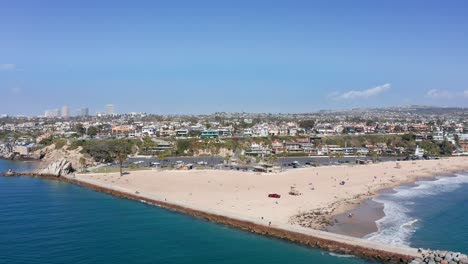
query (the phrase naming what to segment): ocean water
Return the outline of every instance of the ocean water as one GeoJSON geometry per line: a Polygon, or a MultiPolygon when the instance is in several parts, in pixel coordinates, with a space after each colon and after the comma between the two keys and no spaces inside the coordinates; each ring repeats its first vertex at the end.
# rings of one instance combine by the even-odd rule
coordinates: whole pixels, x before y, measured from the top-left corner
{"type": "Polygon", "coordinates": [[[413,185],[396,187],[394,193],[386,193],[374,199],[378,202],[383,203],[386,216],[376,222],[380,231],[367,236],[368,239],[387,243],[405,245],[416,247],[429,248],[468,252],[468,172],[462,172],[449,177],[439,177],[434,180],[420,181],[413,185]]]}
{"type": "MultiPolygon", "coordinates": [[[[27,177],[0,177],[0,263],[75,263],[210,263],[321,263],[325,264],[346,263],[372,263],[352,256],[336,255],[275,239],[265,237],[201,220],[134,201],[117,198],[68,183],[27,177]]],[[[34,164],[28,163],[14,163],[0,160],[0,173],[10,168],[17,170],[30,168],[34,164]]]]}

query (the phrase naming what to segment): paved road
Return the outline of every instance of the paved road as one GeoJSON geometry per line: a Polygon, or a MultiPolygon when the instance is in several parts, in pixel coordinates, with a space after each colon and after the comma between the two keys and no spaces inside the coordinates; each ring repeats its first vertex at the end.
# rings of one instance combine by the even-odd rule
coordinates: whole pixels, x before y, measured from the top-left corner
{"type": "MultiPolygon", "coordinates": [[[[283,166],[287,166],[295,161],[299,162],[301,165],[305,165],[307,163],[311,165],[334,165],[342,163],[355,163],[356,159],[365,160],[372,160],[372,157],[345,157],[340,159],[338,158],[332,158],[323,156],[325,157],[282,157],[278,158],[277,163],[283,166]]],[[[401,158],[393,157],[380,157],[379,160],[384,161],[395,161],[401,158]]]]}
{"type": "MultiPolygon", "coordinates": [[[[196,167],[201,166],[220,169],[247,170],[252,170],[254,165],[241,165],[223,166],[224,161],[224,157],[170,157],[164,160],[160,160],[156,157],[150,157],[146,158],[142,157],[137,157],[129,158],[123,165],[124,169],[131,166],[146,167],[169,167],[176,164],[179,162],[186,164],[192,164],[196,167]],[[199,165],[198,162],[204,162],[206,165],[199,165]]],[[[299,164],[294,167],[313,166],[317,166],[336,165],[350,163],[355,163],[356,159],[370,160],[370,157],[346,157],[339,159],[340,158],[320,157],[281,157],[277,159],[276,164],[285,168],[293,168],[293,163],[297,161],[299,164]]],[[[395,161],[400,158],[394,157],[380,157],[380,161],[395,161]]],[[[107,165],[108,168],[114,168],[119,167],[117,163],[107,165]]]]}
{"type": "MultiPolygon", "coordinates": [[[[221,157],[170,157],[164,160],[160,160],[156,157],[144,158],[135,157],[137,158],[129,158],[125,163],[124,161],[123,167],[128,167],[132,165],[137,165],[140,167],[154,167],[155,163],[159,163],[159,167],[169,167],[181,161],[185,164],[192,164],[197,165],[198,162],[205,162],[206,166],[213,167],[219,164],[223,164],[225,158],[221,157]]],[[[107,167],[118,167],[118,164],[115,163],[107,167]]]]}

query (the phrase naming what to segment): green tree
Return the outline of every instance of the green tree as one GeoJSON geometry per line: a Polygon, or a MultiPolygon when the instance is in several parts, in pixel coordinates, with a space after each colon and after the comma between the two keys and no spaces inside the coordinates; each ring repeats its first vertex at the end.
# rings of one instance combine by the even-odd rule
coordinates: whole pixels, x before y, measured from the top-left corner
{"type": "Polygon", "coordinates": [[[304,121],[300,121],[299,124],[300,127],[306,129],[306,130],[310,130],[314,128],[315,126],[315,120],[302,120],[304,121]]]}
{"type": "Polygon", "coordinates": [[[132,153],[132,146],[133,146],[129,141],[121,139],[117,140],[116,141],[113,151],[113,157],[117,160],[119,164],[120,176],[124,175],[123,174],[123,164],[126,160],[128,156],[132,153]]]}
{"type": "Polygon", "coordinates": [[[96,127],[92,126],[90,126],[87,131],[87,135],[91,137],[92,138],[94,138],[98,133],[98,129],[96,127]]]}
{"type": "Polygon", "coordinates": [[[412,131],[411,133],[406,134],[402,135],[402,139],[408,142],[409,141],[413,141],[414,139],[412,131]]]}
{"type": "Polygon", "coordinates": [[[78,123],[74,126],[73,131],[74,131],[78,133],[80,135],[82,135],[86,133],[86,129],[83,125],[82,123],[78,123]]]}
{"type": "Polygon", "coordinates": [[[276,163],[278,159],[279,158],[275,155],[273,154],[268,157],[268,162],[272,164],[276,163]]]}
{"type": "Polygon", "coordinates": [[[143,151],[144,154],[151,154],[150,148],[151,149],[157,146],[157,143],[153,141],[151,137],[147,136],[145,136],[141,141],[141,142],[140,146],[143,151]]]}
{"type": "Polygon", "coordinates": [[[225,123],[224,122],[224,118],[220,116],[216,115],[215,117],[215,121],[221,124],[225,123]]]}
{"type": "Polygon", "coordinates": [[[114,140],[89,140],[91,141],[87,141],[87,143],[83,145],[83,151],[89,154],[95,161],[100,162],[112,162],[113,158],[111,154],[112,142],[114,140]]]}
{"type": "Polygon", "coordinates": [[[403,129],[400,125],[396,125],[394,128],[394,132],[396,133],[400,133],[404,131],[403,129]]]}
{"type": "Polygon", "coordinates": [[[160,153],[159,152],[158,158],[161,162],[161,160],[166,160],[171,154],[172,153],[168,150],[166,150],[164,151],[160,153]]]}
{"type": "Polygon", "coordinates": [[[448,155],[452,155],[453,151],[455,150],[455,146],[450,142],[448,140],[444,140],[439,146],[440,150],[440,154],[448,156],[448,155]]]}
{"type": "Polygon", "coordinates": [[[373,120],[370,119],[366,121],[366,126],[373,126],[377,123],[373,120]]]}
{"type": "Polygon", "coordinates": [[[424,156],[429,157],[435,156],[439,156],[441,154],[440,152],[440,148],[434,143],[428,140],[426,140],[419,143],[420,147],[424,149],[424,156]]]}
{"type": "Polygon", "coordinates": [[[200,131],[193,130],[189,132],[189,136],[192,137],[199,137],[201,135],[201,131],[200,131]]]}
{"type": "Polygon", "coordinates": [[[186,152],[192,149],[192,141],[188,139],[181,139],[183,140],[178,140],[177,143],[176,155],[182,155],[186,154],[186,152]]]}

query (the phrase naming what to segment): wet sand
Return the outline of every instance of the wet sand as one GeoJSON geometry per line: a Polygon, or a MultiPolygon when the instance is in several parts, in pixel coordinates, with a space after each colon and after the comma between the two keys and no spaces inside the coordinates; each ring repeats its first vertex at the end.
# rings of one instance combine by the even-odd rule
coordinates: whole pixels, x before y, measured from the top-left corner
{"type": "Polygon", "coordinates": [[[378,231],[376,221],[384,217],[383,204],[376,202],[373,199],[365,201],[360,205],[356,208],[344,213],[334,216],[332,219],[333,224],[325,230],[329,232],[351,236],[361,238],[371,233],[378,231]]]}
{"type": "MultiPolygon", "coordinates": [[[[370,234],[378,231],[377,221],[381,219],[385,216],[384,209],[384,204],[376,202],[373,198],[364,201],[357,207],[332,217],[331,225],[326,228],[326,231],[330,232],[354,237],[363,238],[370,234]]],[[[444,173],[439,173],[441,174],[422,177],[416,177],[413,182],[407,182],[397,186],[390,188],[379,190],[377,196],[387,194],[395,193],[394,188],[401,186],[402,187],[414,187],[418,185],[416,181],[422,180],[427,181],[436,180],[437,177],[454,177],[454,174],[444,173]]]]}

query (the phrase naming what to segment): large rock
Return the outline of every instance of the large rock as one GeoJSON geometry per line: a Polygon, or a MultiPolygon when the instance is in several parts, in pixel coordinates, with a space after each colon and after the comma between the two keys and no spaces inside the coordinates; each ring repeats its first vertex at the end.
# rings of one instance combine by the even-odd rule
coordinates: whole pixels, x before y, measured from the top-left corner
{"type": "Polygon", "coordinates": [[[52,163],[47,166],[47,168],[40,170],[39,173],[40,175],[57,176],[57,177],[67,175],[73,172],[74,172],[74,170],[72,166],[72,163],[65,159],[60,160],[52,163]]]}
{"type": "Polygon", "coordinates": [[[16,153],[10,152],[4,154],[3,153],[2,158],[10,160],[14,160],[16,155],[14,154],[16,153]]]}

